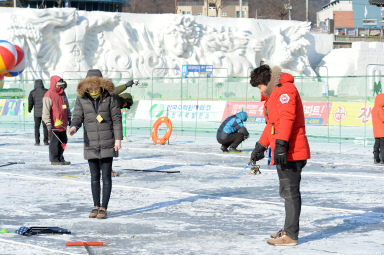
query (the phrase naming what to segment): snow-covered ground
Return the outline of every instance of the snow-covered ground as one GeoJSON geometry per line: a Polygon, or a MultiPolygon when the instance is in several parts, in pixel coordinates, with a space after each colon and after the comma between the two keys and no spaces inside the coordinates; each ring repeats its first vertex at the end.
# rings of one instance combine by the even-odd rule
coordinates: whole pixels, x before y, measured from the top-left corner
{"type": "Polygon", "coordinates": [[[214,137],[197,136],[197,138],[180,135],[169,145],[153,145],[148,136],[142,135],[131,136],[125,141],[119,157],[114,162],[114,170],[123,176],[113,178],[113,190],[108,210],[109,216],[107,220],[89,219],[88,215],[92,206],[89,171],[87,163],[83,158],[82,131],[69,139],[68,148],[63,155],[73,163],[69,166],[50,166],[47,146],[34,147],[33,130],[26,131],[21,128],[9,129],[1,128],[0,133],[0,162],[21,161],[26,163],[0,167],[0,227],[13,232],[21,226],[56,226],[72,230],[72,235],[41,235],[32,237],[0,235],[0,254],[87,254],[86,248],[78,247],[66,247],[65,242],[86,241],[103,241],[104,247],[90,247],[91,254],[369,254],[384,255],[384,205],[383,200],[384,166],[373,165],[372,148],[351,144],[340,154],[338,144],[318,143],[310,140],[312,157],[303,171],[301,190],[303,202],[299,245],[295,247],[273,247],[265,243],[270,234],[282,228],[284,217],[284,204],[278,193],[278,178],[274,167],[268,167],[265,159],[260,162],[262,174],[255,176],[243,167],[249,160],[249,153],[258,137],[252,136],[242,147],[246,153],[236,154],[222,154],[214,137]],[[148,173],[123,170],[127,168],[161,170],[177,170],[181,173],[148,173]]]}

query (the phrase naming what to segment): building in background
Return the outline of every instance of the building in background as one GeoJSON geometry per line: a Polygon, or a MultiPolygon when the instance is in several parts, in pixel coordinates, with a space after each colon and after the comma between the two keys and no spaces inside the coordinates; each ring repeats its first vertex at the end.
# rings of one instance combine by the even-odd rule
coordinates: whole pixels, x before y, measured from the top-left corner
{"type": "Polygon", "coordinates": [[[337,34],[360,35],[377,35],[382,34],[382,30],[384,26],[384,9],[380,6],[384,6],[384,1],[376,0],[369,1],[367,0],[333,0],[323,6],[321,10],[317,14],[317,26],[325,28],[331,33],[335,32],[337,34]],[[373,5],[374,1],[379,5],[373,5]]]}
{"type": "Polygon", "coordinates": [[[13,0],[0,0],[0,7],[13,7],[14,3],[13,0]]]}
{"type": "Polygon", "coordinates": [[[369,2],[371,5],[375,5],[380,7],[384,7],[384,0],[369,0],[369,2]]]}
{"type": "Polygon", "coordinates": [[[123,10],[124,5],[128,3],[124,0],[73,0],[66,0],[70,2],[69,5],[70,7],[75,8],[79,10],[93,11],[97,10],[97,11],[118,12],[122,12],[123,10]]]}
{"type": "MultiPolygon", "coordinates": [[[[240,8],[239,1],[233,0],[178,0],[177,3],[176,14],[183,14],[198,15],[214,17],[240,17],[240,8]]],[[[249,18],[249,9],[247,1],[242,1],[242,13],[241,17],[245,18],[249,18]]]]}

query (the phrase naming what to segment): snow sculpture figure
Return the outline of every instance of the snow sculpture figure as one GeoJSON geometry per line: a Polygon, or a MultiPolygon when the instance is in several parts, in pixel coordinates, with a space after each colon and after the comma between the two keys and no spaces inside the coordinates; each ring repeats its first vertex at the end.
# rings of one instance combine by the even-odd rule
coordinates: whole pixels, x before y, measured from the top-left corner
{"type": "Polygon", "coordinates": [[[0,33],[9,37],[1,39],[11,41],[24,49],[28,64],[21,78],[48,78],[51,73],[65,74],[74,73],[85,75],[86,69],[99,68],[107,77],[114,73],[121,76],[130,77],[172,76],[171,70],[181,70],[183,64],[199,64],[212,65],[224,72],[213,75],[248,76],[249,70],[259,65],[261,59],[272,65],[279,65],[293,74],[311,74],[307,52],[308,40],[304,37],[309,31],[309,22],[220,18],[220,22],[211,22],[215,18],[184,15],[165,14],[161,15],[78,11],[70,8],[36,9],[20,9],[0,8],[4,23],[0,28],[0,33]]]}

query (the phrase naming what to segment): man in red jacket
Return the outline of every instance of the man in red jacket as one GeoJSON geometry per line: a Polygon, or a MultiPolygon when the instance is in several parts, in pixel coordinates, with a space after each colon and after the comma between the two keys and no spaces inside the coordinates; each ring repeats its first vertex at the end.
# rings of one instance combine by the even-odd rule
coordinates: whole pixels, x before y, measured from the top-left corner
{"type": "Polygon", "coordinates": [[[272,155],[271,165],[276,164],[280,186],[280,196],[285,199],[285,223],[283,228],[279,231],[271,235],[271,239],[266,242],[272,245],[287,246],[296,245],[298,241],[299,227],[299,220],[301,208],[301,199],[300,188],[301,172],[310,156],[310,150],[306,135],[303,105],[299,94],[294,84],[294,80],[293,76],[287,73],[283,73],[279,67],[275,67],[272,69],[267,65],[262,65],[252,71],[250,83],[254,87],[258,87],[265,100],[264,109],[264,115],[266,122],[264,130],[251,155],[251,161],[254,163],[264,158],[264,153],[269,145],[271,147],[272,155]]]}
{"type": "Polygon", "coordinates": [[[374,159],[374,163],[377,164],[384,164],[384,94],[382,93],[376,96],[373,109],[372,110],[372,118],[373,130],[375,141],[373,149],[374,159]]]}
{"type": "Polygon", "coordinates": [[[68,125],[70,125],[71,114],[70,112],[68,100],[64,90],[66,87],[66,82],[60,77],[55,75],[51,77],[50,82],[50,88],[45,94],[43,98],[43,105],[42,118],[47,127],[50,134],[49,153],[49,157],[52,165],[68,165],[71,163],[69,161],[65,161],[63,155],[64,150],[64,146],[67,142],[67,138],[66,131],[68,125]]]}

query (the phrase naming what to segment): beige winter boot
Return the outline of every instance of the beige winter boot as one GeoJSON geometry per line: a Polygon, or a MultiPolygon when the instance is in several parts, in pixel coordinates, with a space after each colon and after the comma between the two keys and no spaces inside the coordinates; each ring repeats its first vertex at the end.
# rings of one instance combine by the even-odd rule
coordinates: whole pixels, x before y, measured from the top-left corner
{"type": "Polygon", "coordinates": [[[286,232],[282,229],[278,231],[279,232],[273,233],[269,236],[274,239],[275,239],[281,236],[286,234],[286,232]]]}
{"type": "Polygon", "coordinates": [[[293,246],[297,245],[298,241],[291,238],[287,235],[285,234],[281,235],[281,236],[274,239],[271,239],[267,241],[268,244],[278,246],[293,246]]]}
{"type": "Polygon", "coordinates": [[[100,206],[98,213],[96,217],[98,219],[106,219],[107,217],[107,210],[105,208],[101,207],[100,206]]]}
{"type": "Polygon", "coordinates": [[[90,214],[89,213],[89,218],[96,218],[98,214],[99,208],[100,207],[97,206],[93,207],[93,208],[90,214]]]}

